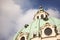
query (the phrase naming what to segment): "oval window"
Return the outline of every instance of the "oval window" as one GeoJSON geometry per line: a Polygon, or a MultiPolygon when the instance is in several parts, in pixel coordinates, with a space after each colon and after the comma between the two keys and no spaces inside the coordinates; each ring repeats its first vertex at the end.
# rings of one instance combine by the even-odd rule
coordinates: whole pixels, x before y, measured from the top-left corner
{"type": "Polygon", "coordinates": [[[25,37],[22,37],[21,40],[25,40],[25,37]]]}

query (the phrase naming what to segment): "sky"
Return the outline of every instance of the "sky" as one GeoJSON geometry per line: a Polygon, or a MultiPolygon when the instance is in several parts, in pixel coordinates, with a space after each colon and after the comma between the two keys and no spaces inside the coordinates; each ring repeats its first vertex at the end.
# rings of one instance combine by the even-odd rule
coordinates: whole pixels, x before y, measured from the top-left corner
{"type": "MultiPolygon", "coordinates": [[[[16,2],[17,4],[25,4],[26,5],[24,8],[24,6],[25,5],[21,5],[23,6],[22,8],[26,9],[25,8],[26,7],[28,7],[28,9],[31,8],[39,8],[41,4],[44,8],[54,7],[52,8],[57,8],[59,11],[60,7],[59,9],[60,5],[60,0],[25,0],[24,3],[20,2],[20,0],[17,0],[16,2]],[[29,1],[29,4],[26,3],[26,1],[29,1]],[[30,7],[29,6],[30,4],[30,7]]],[[[22,1],[23,1],[24,0],[22,0],[22,1]]]]}
{"type": "Polygon", "coordinates": [[[35,15],[36,13],[41,5],[42,5],[45,10],[46,11],[51,15],[49,16],[55,17],[59,19],[60,19],[60,3],[59,5],[60,1],[60,0],[0,0],[0,40],[13,40],[14,36],[18,31],[22,29],[25,24],[28,24],[32,22],[33,20],[34,13],[35,15]]]}

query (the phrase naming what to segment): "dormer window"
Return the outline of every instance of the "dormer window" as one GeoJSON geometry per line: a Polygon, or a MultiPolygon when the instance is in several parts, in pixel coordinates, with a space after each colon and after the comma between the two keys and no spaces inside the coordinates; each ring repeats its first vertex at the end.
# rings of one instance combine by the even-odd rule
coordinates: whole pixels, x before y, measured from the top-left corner
{"type": "Polygon", "coordinates": [[[26,23],[24,27],[26,28],[30,25],[27,24],[26,23]]]}

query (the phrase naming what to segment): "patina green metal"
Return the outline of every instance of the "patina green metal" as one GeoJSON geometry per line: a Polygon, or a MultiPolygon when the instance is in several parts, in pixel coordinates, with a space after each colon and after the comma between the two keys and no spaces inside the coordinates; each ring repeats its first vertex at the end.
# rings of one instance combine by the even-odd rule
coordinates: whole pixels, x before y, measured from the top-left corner
{"type": "MultiPolygon", "coordinates": [[[[26,28],[24,28],[18,32],[17,31],[16,38],[18,36],[20,32],[27,33],[25,32],[29,33],[29,35],[28,40],[30,40],[31,37],[32,39],[33,35],[32,37],[33,33],[37,33],[40,32],[40,27],[41,27],[47,22],[51,23],[52,24],[57,26],[57,28],[60,28],[60,20],[56,18],[52,17],[50,17],[48,21],[45,21],[41,19],[34,20],[31,24],[28,24],[30,25],[26,28]]],[[[14,37],[14,39],[15,39],[15,38],[14,37]]]]}

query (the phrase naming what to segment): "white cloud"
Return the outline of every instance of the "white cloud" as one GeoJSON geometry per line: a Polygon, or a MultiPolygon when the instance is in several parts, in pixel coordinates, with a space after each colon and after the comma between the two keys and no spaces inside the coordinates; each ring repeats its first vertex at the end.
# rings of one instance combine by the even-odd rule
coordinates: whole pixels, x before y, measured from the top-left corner
{"type": "Polygon", "coordinates": [[[4,15],[12,17],[17,15],[15,14],[17,14],[18,17],[18,14],[22,12],[22,11],[20,6],[15,4],[14,1],[10,0],[2,0],[1,3],[2,8],[1,6],[1,8],[4,15]]]}
{"type": "Polygon", "coordinates": [[[25,12],[26,13],[22,15],[24,16],[18,18],[18,22],[21,27],[22,27],[26,24],[28,24],[32,22],[33,20],[34,15],[37,11],[37,9],[29,9],[29,10],[25,12]]]}
{"type": "MultiPolygon", "coordinates": [[[[38,9],[30,9],[24,12],[24,10],[20,8],[23,6],[20,6],[25,4],[19,4],[21,5],[14,4],[16,3],[12,0],[1,0],[1,11],[0,15],[1,13],[0,17],[1,21],[0,19],[0,35],[4,36],[3,37],[2,39],[5,38],[4,40],[6,39],[7,40],[12,40],[15,33],[16,31],[17,33],[17,30],[21,29],[24,25],[25,24],[31,23],[31,22],[33,19],[34,14],[36,13],[38,9]]],[[[54,10],[50,8],[50,9],[47,10],[48,14],[49,12],[51,16],[59,17],[60,15],[59,16],[59,11],[58,10],[54,10]],[[53,14],[53,15],[52,16],[52,14],[53,14]]],[[[23,0],[22,3],[24,2],[23,0]]],[[[29,5],[28,7],[30,7],[29,5]]],[[[0,37],[1,40],[1,36],[0,37]]],[[[21,1],[20,0],[20,2],[21,2],[21,1]]],[[[27,4],[28,4],[28,3],[27,2],[27,4]]]]}
{"type": "Polygon", "coordinates": [[[6,39],[8,40],[11,40],[11,37],[13,37],[14,34],[14,35],[17,27],[16,21],[18,17],[21,15],[22,12],[22,10],[20,6],[14,3],[14,1],[13,0],[0,0],[0,4],[1,4],[1,12],[0,12],[1,15],[0,15],[0,35],[4,36],[1,38],[1,36],[0,36],[0,40],[3,40],[3,39],[5,40],[6,39]],[[4,38],[6,38],[4,39],[4,38]],[[9,38],[9,39],[8,39],[9,38]]]}
{"type": "Polygon", "coordinates": [[[14,0],[15,2],[16,3],[20,5],[24,11],[32,7],[31,1],[29,0],[14,0]]]}
{"type": "MultiPolygon", "coordinates": [[[[16,31],[17,33],[17,29],[18,31],[20,27],[21,28],[17,21],[19,18],[22,18],[21,20],[25,21],[23,19],[23,14],[24,12],[22,11],[25,11],[21,9],[23,4],[18,5],[16,4],[15,3],[13,0],[0,0],[1,8],[0,6],[1,10],[0,15],[1,13],[0,17],[1,21],[0,19],[0,33],[1,37],[0,35],[0,40],[12,40],[14,38],[12,38],[14,35],[16,31]]],[[[21,0],[21,2],[25,3],[24,2],[24,1],[21,0]]],[[[22,24],[23,24],[23,23],[22,22],[22,24]]]]}
{"type": "Polygon", "coordinates": [[[46,10],[50,15],[52,17],[60,18],[60,14],[58,10],[56,9],[48,8],[48,10],[46,10]]]}

